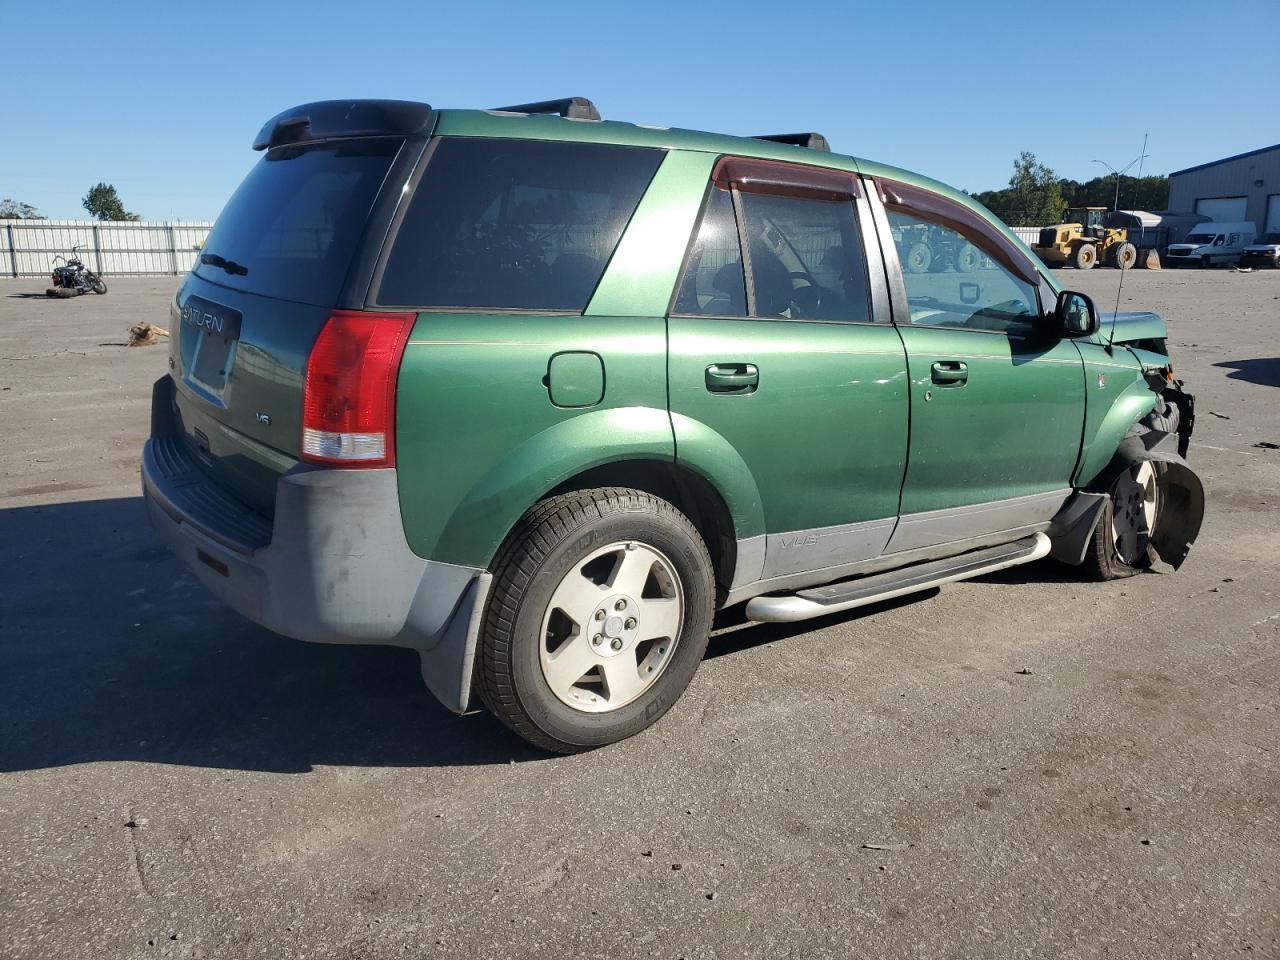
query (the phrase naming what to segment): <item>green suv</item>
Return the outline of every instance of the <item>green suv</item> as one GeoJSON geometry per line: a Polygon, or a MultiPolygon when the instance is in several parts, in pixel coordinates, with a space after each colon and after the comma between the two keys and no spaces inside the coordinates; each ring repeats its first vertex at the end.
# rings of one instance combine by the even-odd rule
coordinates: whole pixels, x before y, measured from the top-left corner
{"type": "Polygon", "coordinates": [[[902,170],[830,152],[819,134],[737,137],[603,121],[588,100],[576,99],[489,110],[438,110],[412,101],[311,102],[269,120],[253,145],[264,154],[227,205],[172,304],[170,373],[157,382],[141,477],[150,515],[165,542],[209,588],[250,619],[288,637],[321,642],[392,644],[416,649],[428,688],[455,712],[481,701],[518,734],[551,751],[574,751],[615,741],[650,726],[683,692],[702,658],[716,610],[743,603],[748,620],[795,622],[1053,555],[1101,580],[1184,559],[1201,526],[1203,487],[1184,461],[1194,410],[1166,356],[1164,322],[1150,313],[1099,316],[1088,297],[1065,291],[1021,242],[965,194],[902,170]]]}

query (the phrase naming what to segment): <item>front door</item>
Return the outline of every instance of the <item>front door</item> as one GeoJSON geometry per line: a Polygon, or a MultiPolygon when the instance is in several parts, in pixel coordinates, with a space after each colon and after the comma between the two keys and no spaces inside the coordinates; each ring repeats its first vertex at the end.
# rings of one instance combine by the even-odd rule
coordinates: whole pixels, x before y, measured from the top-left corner
{"type": "Polygon", "coordinates": [[[866,201],[853,174],[785,164],[727,159],[718,164],[669,320],[669,385],[677,459],[708,472],[697,460],[714,448],[739,461],[720,468],[746,470],[758,490],[767,533],[762,542],[740,545],[737,584],[819,570],[880,555],[894,527],[907,445],[907,370],[903,344],[888,318],[887,294],[866,201]],[[865,238],[870,237],[878,283],[870,281],[865,238]]]}
{"type": "Polygon", "coordinates": [[[900,309],[894,317],[907,351],[910,380],[911,432],[909,459],[901,500],[902,519],[888,550],[894,552],[1036,526],[1049,520],[1069,495],[1072,475],[1080,450],[1085,408],[1083,363],[1073,344],[1043,331],[1036,269],[1011,244],[983,228],[978,216],[947,208],[948,200],[901,186],[886,191],[885,221],[901,267],[900,309]]]}

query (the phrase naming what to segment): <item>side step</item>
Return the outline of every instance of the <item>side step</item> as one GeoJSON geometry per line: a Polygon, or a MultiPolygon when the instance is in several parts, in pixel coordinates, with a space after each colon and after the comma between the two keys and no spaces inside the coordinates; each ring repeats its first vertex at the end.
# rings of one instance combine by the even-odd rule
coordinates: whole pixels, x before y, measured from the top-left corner
{"type": "Polygon", "coordinates": [[[1050,554],[1051,541],[1043,532],[1018,541],[852,580],[804,590],[787,596],[762,596],[751,599],[746,606],[746,619],[761,622],[792,622],[843,611],[1038,560],[1050,554]]]}

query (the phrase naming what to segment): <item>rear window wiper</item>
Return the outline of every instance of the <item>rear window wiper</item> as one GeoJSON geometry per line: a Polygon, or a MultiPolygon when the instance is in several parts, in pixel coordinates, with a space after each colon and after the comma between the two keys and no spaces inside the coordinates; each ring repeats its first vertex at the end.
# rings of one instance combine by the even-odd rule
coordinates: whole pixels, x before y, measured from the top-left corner
{"type": "Polygon", "coordinates": [[[222,268],[230,274],[244,276],[248,274],[248,268],[245,266],[216,254],[202,253],[200,256],[200,263],[222,268]]]}

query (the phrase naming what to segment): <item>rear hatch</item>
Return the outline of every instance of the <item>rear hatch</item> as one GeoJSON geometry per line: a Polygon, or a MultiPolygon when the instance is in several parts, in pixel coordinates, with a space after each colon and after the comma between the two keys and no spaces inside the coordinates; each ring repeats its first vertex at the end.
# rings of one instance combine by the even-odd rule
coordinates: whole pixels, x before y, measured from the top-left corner
{"type": "Polygon", "coordinates": [[[206,475],[257,511],[272,516],[277,478],[297,462],[300,448],[302,389],[309,351],[335,306],[360,306],[364,291],[360,287],[361,268],[376,254],[395,197],[379,198],[388,182],[396,180],[395,195],[410,159],[405,137],[382,136],[274,146],[253,168],[220,215],[192,270],[175,297],[171,327],[171,363],[176,421],[184,445],[206,475]]]}

